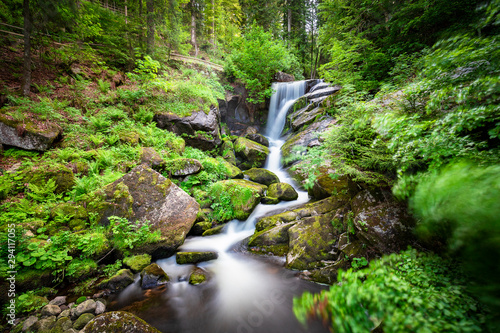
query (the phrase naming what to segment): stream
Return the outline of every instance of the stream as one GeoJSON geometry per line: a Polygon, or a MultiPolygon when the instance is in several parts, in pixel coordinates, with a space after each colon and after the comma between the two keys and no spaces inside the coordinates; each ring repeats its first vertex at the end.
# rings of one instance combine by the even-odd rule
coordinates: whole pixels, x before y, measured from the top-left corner
{"type": "Polygon", "coordinates": [[[275,92],[271,98],[266,134],[270,143],[270,153],[267,159],[265,168],[275,173],[282,182],[292,184],[299,194],[298,200],[271,205],[259,204],[246,221],[235,220],[228,222],[223,233],[217,235],[201,237],[188,237],[179,250],[186,251],[216,251],[219,255],[218,259],[198,264],[198,266],[210,272],[211,276],[205,283],[193,286],[188,283],[189,274],[195,265],[177,265],[174,256],[155,262],[170,276],[171,282],[158,288],[143,291],[139,284],[139,275],[135,282],[110,300],[110,310],[124,310],[133,313],[163,332],[203,332],[270,333],[329,332],[318,322],[312,322],[305,328],[295,318],[292,308],[294,296],[300,296],[304,291],[319,292],[327,287],[299,279],[294,271],[283,269],[285,258],[255,255],[247,252],[244,240],[253,234],[257,219],[271,212],[302,204],[310,201],[307,192],[300,190],[280,164],[281,146],[285,143],[280,136],[286,120],[286,113],[296,99],[305,93],[306,81],[297,81],[288,83],[274,83],[273,88],[275,92]]]}

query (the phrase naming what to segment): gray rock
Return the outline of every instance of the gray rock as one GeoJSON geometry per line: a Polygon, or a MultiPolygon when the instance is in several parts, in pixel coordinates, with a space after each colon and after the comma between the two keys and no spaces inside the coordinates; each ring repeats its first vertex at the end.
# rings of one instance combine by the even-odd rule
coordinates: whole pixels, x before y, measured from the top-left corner
{"type": "Polygon", "coordinates": [[[29,331],[32,326],[36,323],[37,323],[38,319],[36,316],[30,316],[25,320],[23,324],[22,331],[23,332],[29,331]]]}
{"type": "Polygon", "coordinates": [[[109,289],[112,291],[118,291],[123,289],[134,282],[134,278],[132,272],[128,269],[123,269],[118,271],[115,275],[110,278],[105,280],[98,284],[98,288],[103,289],[109,289]]]}
{"type": "Polygon", "coordinates": [[[170,112],[159,113],[154,116],[154,120],[159,128],[165,129],[172,132],[185,137],[186,144],[202,150],[211,150],[217,148],[221,143],[219,121],[220,115],[218,109],[212,106],[208,114],[203,111],[193,112],[190,116],[184,117],[180,117],[170,112]],[[202,134],[199,132],[206,132],[202,134]]]}
{"type": "Polygon", "coordinates": [[[46,332],[44,331],[50,332],[50,331],[54,326],[56,322],[56,318],[55,316],[51,316],[40,320],[35,323],[32,327],[34,328],[34,330],[41,332],[46,332]]]}
{"type": "Polygon", "coordinates": [[[179,158],[166,162],[165,171],[169,172],[173,176],[185,176],[198,173],[203,169],[202,163],[195,159],[179,158]]]}
{"type": "Polygon", "coordinates": [[[280,82],[291,82],[295,80],[294,76],[293,75],[282,72],[277,72],[274,77],[275,81],[280,82]]]}
{"type": "Polygon", "coordinates": [[[0,114],[0,143],[5,145],[18,147],[19,148],[30,150],[45,151],[50,148],[53,143],[61,136],[62,130],[59,125],[44,122],[39,125],[32,122],[26,119],[23,121],[17,121],[8,119],[6,115],[0,114]]]}
{"type": "Polygon", "coordinates": [[[162,237],[162,242],[153,249],[135,248],[139,252],[152,254],[151,251],[172,252],[183,243],[187,234],[194,224],[200,205],[190,196],[170,180],[145,165],[139,165],[124,176],[113,183],[105,187],[107,207],[101,213],[100,224],[109,224],[108,216],[114,215],[150,224],[152,231],[160,230],[162,237]]]}
{"type": "Polygon", "coordinates": [[[60,319],[62,317],[70,317],[71,315],[71,309],[66,309],[62,311],[57,318],[58,319],[60,319]]]}
{"type": "Polygon", "coordinates": [[[60,296],[56,297],[48,303],[50,304],[48,305],[55,305],[60,306],[66,303],[67,297],[68,296],[60,296]]]}
{"type": "Polygon", "coordinates": [[[95,314],[98,315],[102,314],[103,313],[106,311],[106,307],[105,304],[100,301],[96,301],[96,305],[95,314]]]}
{"type": "Polygon", "coordinates": [[[73,328],[77,330],[79,330],[83,329],[86,325],[88,323],[93,319],[96,317],[93,314],[89,313],[83,313],[73,324],[73,328]]]}
{"type": "Polygon", "coordinates": [[[41,313],[42,317],[57,316],[61,313],[61,310],[59,306],[55,305],[50,305],[50,304],[43,307],[41,313]]]}
{"type": "Polygon", "coordinates": [[[274,183],[269,186],[267,193],[268,196],[282,200],[289,201],[295,200],[298,198],[298,194],[294,188],[289,184],[285,183],[274,183]]]}
{"type": "Polygon", "coordinates": [[[100,333],[105,332],[128,333],[160,333],[157,329],[151,326],[141,319],[130,313],[122,311],[115,311],[111,312],[108,312],[98,316],[91,320],[84,328],[82,332],[85,333],[100,333]]]}
{"type": "Polygon", "coordinates": [[[153,288],[159,285],[162,285],[168,283],[170,279],[166,273],[155,263],[153,263],[142,270],[141,275],[141,287],[144,289],[148,289],[153,288]]]}
{"type": "Polygon", "coordinates": [[[305,98],[309,99],[313,99],[325,96],[328,96],[333,94],[339,91],[342,87],[338,85],[333,86],[320,89],[314,90],[304,95],[305,98]]]}
{"type": "Polygon", "coordinates": [[[56,332],[64,332],[72,328],[73,326],[73,324],[69,317],[62,317],[58,319],[53,329],[56,332]]]}
{"type": "Polygon", "coordinates": [[[248,133],[250,134],[246,134],[245,137],[246,138],[253,141],[258,143],[264,146],[269,147],[269,143],[268,139],[264,136],[260,134],[256,133],[248,133]]]}
{"type": "Polygon", "coordinates": [[[83,314],[86,313],[94,313],[94,312],[96,309],[96,303],[94,300],[90,299],[83,302],[77,306],[75,311],[75,315],[79,317],[83,314]]]}
{"type": "Polygon", "coordinates": [[[140,153],[141,163],[146,165],[151,168],[155,170],[161,170],[165,167],[165,162],[158,152],[153,148],[151,147],[142,147],[140,151],[140,153]]]}

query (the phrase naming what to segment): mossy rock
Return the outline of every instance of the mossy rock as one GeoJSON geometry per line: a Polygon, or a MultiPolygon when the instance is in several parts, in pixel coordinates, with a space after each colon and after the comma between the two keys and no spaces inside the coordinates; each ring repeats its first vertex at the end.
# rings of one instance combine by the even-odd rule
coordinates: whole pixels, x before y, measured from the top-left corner
{"type": "Polygon", "coordinates": [[[73,188],[76,183],[73,171],[64,165],[57,163],[45,163],[33,166],[27,169],[23,170],[24,182],[26,183],[33,184],[42,189],[50,179],[53,179],[56,185],[55,193],[58,194],[66,192],[73,188]]]}
{"type": "Polygon", "coordinates": [[[270,196],[266,196],[262,198],[261,201],[262,204],[270,205],[274,205],[279,203],[281,201],[277,198],[269,197],[270,196]]]}
{"type": "Polygon", "coordinates": [[[23,292],[38,289],[47,286],[51,286],[53,278],[51,272],[48,270],[41,271],[39,270],[31,269],[18,273],[16,277],[16,286],[18,292],[23,292]]]}
{"type": "Polygon", "coordinates": [[[136,273],[141,271],[151,263],[151,255],[147,254],[141,254],[143,255],[139,255],[127,257],[123,259],[123,263],[132,270],[132,272],[136,273]]]}
{"type": "Polygon", "coordinates": [[[207,230],[201,235],[204,236],[209,236],[219,234],[223,231],[224,225],[220,225],[213,228],[207,230]]]}
{"type": "Polygon", "coordinates": [[[279,224],[282,224],[294,221],[297,219],[298,215],[295,211],[286,211],[281,213],[274,215],[263,217],[258,220],[256,224],[256,231],[263,231],[263,230],[271,228],[279,224]]]}
{"type": "Polygon", "coordinates": [[[271,253],[278,256],[282,256],[286,255],[289,249],[288,242],[289,244],[289,237],[288,230],[298,222],[290,222],[258,232],[255,232],[253,236],[250,239],[248,245],[250,251],[264,254],[271,253]]]}
{"type": "Polygon", "coordinates": [[[321,261],[332,261],[337,259],[337,255],[331,252],[338,236],[335,233],[331,222],[335,216],[335,212],[330,212],[323,215],[307,217],[301,220],[288,230],[289,236],[289,251],[287,255],[286,267],[292,269],[303,270],[317,268],[324,265],[321,261]]]}
{"type": "Polygon", "coordinates": [[[204,270],[200,268],[196,267],[191,274],[189,278],[189,284],[193,285],[197,285],[205,282],[208,278],[208,273],[204,270]]]}
{"type": "Polygon", "coordinates": [[[236,165],[236,159],[234,150],[234,146],[233,142],[229,139],[224,137],[221,149],[222,151],[221,155],[227,162],[233,165],[236,165]]]}
{"type": "Polygon", "coordinates": [[[86,209],[82,206],[75,203],[69,202],[61,203],[51,209],[50,214],[51,218],[53,219],[58,216],[72,216],[67,225],[74,231],[79,231],[85,229],[88,218],[88,213],[86,209]]]}
{"type": "Polygon", "coordinates": [[[59,125],[44,121],[42,127],[25,117],[21,120],[16,120],[10,119],[4,114],[0,113],[0,144],[17,147],[28,150],[45,151],[49,149],[53,144],[57,140],[61,137],[62,129],[59,125]],[[23,135],[19,135],[20,131],[24,132],[23,135]]]}
{"type": "Polygon", "coordinates": [[[73,324],[73,328],[76,330],[80,330],[84,328],[91,320],[95,318],[95,317],[93,314],[89,313],[83,313],[73,324]]]}
{"type": "Polygon", "coordinates": [[[195,159],[183,158],[180,158],[172,160],[166,162],[164,170],[173,176],[185,176],[198,173],[203,169],[202,163],[195,159]]]}
{"type": "Polygon", "coordinates": [[[57,320],[57,321],[51,332],[54,333],[64,333],[66,332],[73,327],[73,324],[70,318],[66,317],[62,317],[57,320]]]}
{"type": "Polygon", "coordinates": [[[217,252],[209,251],[205,252],[177,252],[176,255],[176,260],[177,264],[195,264],[201,262],[207,261],[214,260],[218,258],[218,256],[217,252]]]}
{"type": "Polygon", "coordinates": [[[214,202],[220,199],[220,193],[227,193],[230,197],[230,201],[234,211],[234,217],[241,220],[245,220],[251,213],[258,204],[265,191],[267,186],[252,182],[247,180],[237,179],[227,180],[218,182],[213,185],[212,190],[216,189],[214,196],[214,202]]]}
{"type": "Polygon", "coordinates": [[[141,271],[141,287],[144,289],[149,289],[161,285],[168,283],[170,279],[166,273],[164,272],[162,268],[155,263],[148,266],[141,271]]]}
{"type": "Polygon", "coordinates": [[[326,198],[332,196],[336,196],[342,199],[347,202],[352,198],[358,193],[360,189],[348,176],[344,175],[339,175],[327,173],[323,173],[318,176],[314,183],[313,187],[308,190],[309,195],[310,195],[316,199],[321,199],[326,198]]]}
{"type": "Polygon", "coordinates": [[[298,198],[298,194],[295,190],[290,184],[284,183],[274,183],[269,186],[267,193],[267,196],[277,198],[281,200],[290,201],[295,200],[298,198]]]}
{"type": "Polygon", "coordinates": [[[112,311],[100,315],[91,320],[83,329],[83,333],[100,333],[104,332],[111,333],[161,333],[157,329],[146,323],[145,321],[130,313],[122,311],[112,311]]]}
{"type": "Polygon", "coordinates": [[[264,166],[266,159],[269,154],[269,149],[262,145],[255,142],[242,137],[240,137],[234,143],[236,155],[241,158],[243,162],[238,166],[242,169],[259,168],[264,166]]]}
{"type": "Polygon", "coordinates": [[[56,322],[56,318],[55,316],[51,316],[40,320],[38,321],[32,326],[36,332],[44,333],[48,333],[52,332],[52,328],[54,327],[56,322]]]}
{"type": "Polygon", "coordinates": [[[137,145],[139,143],[140,137],[139,133],[132,131],[120,131],[119,133],[118,131],[118,136],[121,143],[126,144],[133,146],[137,145]]]}
{"type": "Polygon", "coordinates": [[[141,147],[140,150],[140,155],[141,163],[146,165],[150,167],[154,170],[163,170],[165,166],[165,161],[161,156],[154,148],[150,147],[141,147]]]}
{"type": "Polygon", "coordinates": [[[189,233],[190,234],[195,236],[199,236],[203,235],[203,233],[212,228],[212,223],[210,222],[199,222],[195,224],[189,233]]]}
{"type": "Polygon", "coordinates": [[[132,272],[128,269],[122,269],[109,279],[105,279],[96,286],[100,289],[109,289],[112,291],[118,291],[123,289],[134,282],[134,278],[132,272]]]}
{"type": "Polygon", "coordinates": [[[181,155],[184,153],[186,144],[184,139],[183,139],[179,137],[172,140],[168,140],[165,144],[165,147],[180,155],[181,155]]]}
{"type": "Polygon", "coordinates": [[[255,142],[262,145],[266,147],[269,147],[269,140],[264,136],[260,134],[256,133],[249,133],[245,135],[245,138],[255,142]]]}
{"type": "Polygon", "coordinates": [[[248,177],[251,181],[266,185],[268,186],[274,183],[279,183],[280,181],[277,175],[270,171],[266,169],[260,168],[254,168],[244,171],[244,175],[248,177]]]}

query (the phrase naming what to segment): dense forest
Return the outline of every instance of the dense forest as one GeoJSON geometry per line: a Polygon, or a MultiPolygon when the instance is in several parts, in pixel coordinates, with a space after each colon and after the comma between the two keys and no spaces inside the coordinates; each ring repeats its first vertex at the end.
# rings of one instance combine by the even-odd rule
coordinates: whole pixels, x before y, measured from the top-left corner
{"type": "MultiPolygon", "coordinates": [[[[118,308],[112,295],[139,280],[145,290],[172,283],[158,260],[173,256],[193,265],[218,258],[213,252],[181,252],[186,236],[210,238],[227,230],[228,220],[246,220],[259,203],[267,205],[289,200],[285,185],[262,171],[272,146],[267,139],[268,113],[278,81],[304,81],[310,92],[296,100],[286,113],[281,162],[301,189],[308,192],[310,202],[261,217],[239,251],[286,257],[284,266],[303,278],[328,285],[321,291],[295,293],[292,306],[297,326],[306,331],[315,320],[331,332],[497,332],[500,325],[500,0],[267,0],[137,0],[101,1],[0,0],[0,281],[1,330],[16,332],[126,332],[107,321],[104,331],[98,319],[118,308]],[[382,225],[363,219],[377,208],[390,221],[382,225]],[[319,100],[313,98],[315,84],[330,92],[319,100]],[[391,245],[379,235],[381,230],[391,234],[391,245]],[[201,260],[192,257],[201,253],[209,256],[201,260]]],[[[211,284],[214,272],[201,265],[188,274],[189,285],[211,284]]],[[[157,332],[155,325],[134,316],[121,321],[138,326],[129,332],[157,332]]]]}

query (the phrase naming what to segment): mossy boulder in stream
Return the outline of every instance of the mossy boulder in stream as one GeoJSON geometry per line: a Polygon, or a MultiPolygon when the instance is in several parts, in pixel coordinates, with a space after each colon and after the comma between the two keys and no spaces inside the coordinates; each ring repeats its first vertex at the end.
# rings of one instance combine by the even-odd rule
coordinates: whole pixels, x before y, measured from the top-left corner
{"type": "Polygon", "coordinates": [[[260,144],[242,137],[240,137],[234,142],[236,155],[240,158],[241,162],[238,166],[242,169],[259,168],[264,166],[267,157],[269,153],[269,149],[266,147],[260,144]]]}
{"type": "Polygon", "coordinates": [[[122,269],[110,278],[104,280],[96,286],[100,289],[109,289],[112,291],[118,291],[123,289],[134,282],[134,278],[132,272],[128,269],[122,269]]]}
{"type": "Polygon", "coordinates": [[[47,122],[42,122],[36,123],[29,119],[24,117],[20,120],[15,120],[4,114],[0,114],[0,144],[11,146],[29,150],[44,151],[48,150],[56,140],[60,138],[62,133],[62,128],[56,124],[47,122]]]}
{"type": "Polygon", "coordinates": [[[208,277],[209,277],[207,272],[204,270],[200,268],[196,267],[192,272],[189,278],[189,284],[193,285],[197,285],[207,281],[208,277]]]}
{"type": "Polygon", "coordinates": [[[141,271],[141,287],[144,289],[149,289],[161,285],[168,283],[170,279],[166,273],[164,272],[162,268],[155,263],[148,266],[141,271]]]}
{"type": "Polygon", "coordinates": [[[161,333],[157,329],[148,324],[143,320],[132,314],[124,311],[112,311],[100,315],[91,320],[83,329],[82,333],[100,333],[104,332],[111,333],[161,333]]]}
{"type": "Polygon", "coordinates": [[[270,171],[266,169],[260,168],[253,168],[243,172],[243,174],[251,180],[251,181],[269,186],[270,185],[274,183],[279,183],[280,181],[277,175],[270,171]]]}
{"type": "Polygon", "coordinates": [[[268,254],[269,253],[280,256],[283,256],[287,254],[289,250],[289,237],[288,230],[298,222],[291,222],[277,226],[255,233],[250,239],[248,245],[252,252],[268,254]]]}
{"type": "Polygon", "coordinates": [[[294,188],[289,184],[285,183],[274,183],[269,186],[267,193],[267,197],[268,196],[282,200],[289,201],[295,200],[298,198],[298,194],[294,188]]]}
{"type": "Polygon", "coordinates": [[[177,264],[195,264],[201,262],[217,259],[219,257],[218,256],[217,252],[209,251],[205,252],[177,252],[176,256],[176,260],[177,264]]]}
{"type": "Polygon", "coordinates": [[[214,203],[226,204],[230,204],[233,211],[233,217],[244,221],[251,213],[260,201],[260,200],[268,186],[241,179],[233,179],[231,180],[220,181],[212,185],[211,193],[214,197],[214,203]]]}
{"type": "Polygon", "coordinates": [[[269,143],[268,139],[264,136],[260,134],[256,133],[249,133],[245,135],[245,138],[258,143],[266,147],[269,147],[269,143]]]}
{"type": "Polygon", "coordinates": [[[121,178],[104,188],[104,201],[96,204],[97,211],[100,215],[100,223],[105,225],[109,223],[108,217],[114,215],[126,218],[133,221],[139,220],[150,225],[152,230],[160,230],[162,239],[154,246],[148,245],[144,248],[135,248],[136,252],[148,253],[154,256],[167,256],[173,253],[177,247],[183,243],[187,234],[195,222],[199,207],[195,199],[191,197],[168,179],[145,165],[139,165],[121,178]]]}
{"type": "Polygon", "coordinates": [[[123,263],[128,267],[135,273],[136,273],[141,271],[151,263],[151,255],[147,254],[144,254],[140,255],[130,256],[123,259],[123,263]]]}

